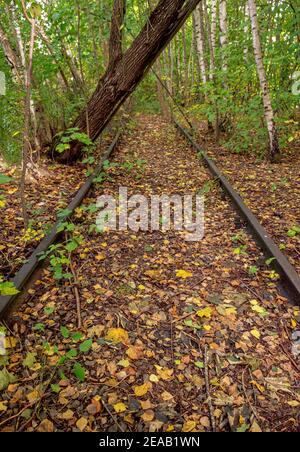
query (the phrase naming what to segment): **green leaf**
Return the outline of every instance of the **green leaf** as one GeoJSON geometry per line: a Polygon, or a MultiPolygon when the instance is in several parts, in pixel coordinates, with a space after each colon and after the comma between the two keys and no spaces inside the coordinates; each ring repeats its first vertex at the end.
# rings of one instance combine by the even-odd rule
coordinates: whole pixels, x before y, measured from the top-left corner
{"type": "Polygon", "coordinates": [[[78,353],[76,349],[70,349],[72,350],[68,351],[66,355],[68,359],[72,359],[77,357],[78,355],[78,353]]]}
{"type": "Polygon", "coordinates": [[[9,385],[10,384],[15,382],[16,380],[16,378],[14,374],[10,373],[5,369],[1,371],[0,372],[0,391],[6,389],[9,385]]]}
{"type": "Polygon", "coordinates": [[[54,311],[55,309],[52,307],[45,307],[44,309],[44,313],[47,315],[51,315],[54,311]]]}
{"type": "Polygon", "coordinates": [[[29,352],[28,354],[27,352],[26,358],[23,360],[22,365],[25,367],[32,368],[36,362],[36,353],[29,352]]]}
{"type": "Polygon", "coordinates": [[[196,362],[195,361],[195,366],[200,369],[204,369],[205,365],[204,366],[204,362],[200,361],[196,362]]]}
{"type": "Polygon", "coordinates": [[[61,387],[57,384],[52,384],[51,387],[52,391],[57,394],[61,391],[61,387]]]}
{"type": "Polygon", "coordinates": [[[73,241],[68,242],[66,246],[66,250],[71,253],[71,252],[75,251],[78,247],[79,246],[77,242],[75,240],[71,240],[73,241]]]}
{"type": "Polygon", "coordinates": [[[83,334],[81,332],[77,332],[73,334],[72,333],[72,337],[71,335],[73,341],[75,342],[79,341],[83,338],[83,334]]]}
{"type": "Polygon", "coordinates": [[[62,335],[65,339],[68,339],[70,336],[70,332],[67,327],[61,326],[60,331],[62,335]]]}
{"type": "Polygon", "coordinates": [[[92,343],[93,343],[92,339],[88,340],[87,340],[81,344],[79,348],[80,348],[80,351],[84,353],[89,352],[92,347],[92,343]]]}
{"type": "Polygon", "coordinates": [[[45,331],[45,327],[44,324],[40,323],[39,323],[37,324],[33,327],[33,329],[34,331],[43,332],[45,331]]]}
{"type": "Polygon", "coordinates": [[[1,296],[10,296],[18,294],[19,292],[15,287],[13,283],[9,282],[0,282],[0,292],[1,296]]]}
{"type": "Polygon", "coordinates": [[[8,184],[12,182],[12,178],[9,177],[2,173],[0,173],[0,185],[3,185],[8,184]]]}
{"type": "Polygon", "coordinates": [[[81,364],[77,363],[76,363],[73,368],[73,372],[77,379],[82,382],[85,380],[85,369],[81,364]]]}

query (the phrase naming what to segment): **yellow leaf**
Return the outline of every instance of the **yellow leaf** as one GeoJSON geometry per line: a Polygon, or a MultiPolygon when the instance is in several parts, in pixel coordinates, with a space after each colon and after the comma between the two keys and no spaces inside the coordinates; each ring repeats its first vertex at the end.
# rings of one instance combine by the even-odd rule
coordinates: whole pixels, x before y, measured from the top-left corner
{"type": "Polygon", "coordinates": [[[122,360],[118,362],[118,366],[119,365],[124,368],[128,368],[130,365],[130,364],[129,360],[122,360]]]}
{"type": "Polygon", "coordinates": [[[259,340],[261,336],[261,334],[257,329],[253,329],[251,332],[251,335],[257,339],[259,340]]]}
{"type": "Polygon", "coordinates": [[[2,402],[0,402],[0,412],[3,412],[7,410],[7,406],[2,402]]]}
{"type": "Polygon", "coordinates": [[[173,425],[169,425],[166,430],[166,432],[173,432],[175,429],[173,425]]]}
{"type": "Polygon", "coordinates": [[[212,315],[213,310],[211,309],[213,308],[208,307],[198,311],[197,314],[200,318],[205,318],[203,317],[210,319],[212,315]]]}
{"type": "Polygon", "coordinates": [[[159,381],[159,377],[158,379],[157,375],[153,374],[151,374],[149,378],[149,380],[153,383],[158,383],[159,381]]]}
{"type": "Polygon", "coordinates": [[[186,422],[185,422],[184,426],[183,424],[182,432],[189,432],[193,431],[196,427],[196,425],[197,425],[195,421],[190,420],[186,422]]]}
{"type": "Polygon", "coordinates": [[[83,417],[79,419],[76,423],[77,428],[82,432],[84,431],[87,426],[88,422],[86,418],[83,417]]]}
{"type": "Polygon", "coordinates": [[[173,395],[166,391],[164,391],[161,395],[161,396],[164,401],[168,401],[173,400],[173,395]]]}
{"type": "Polygon", "coordinates": [[[122,413],[126,411],[127,409],[126,405],[124,403],[120,402],[121,403],[118,403],[114,405],[114,409],[116,412],[117,413],[122,413]]]}
{"type": "Polygon", "coordinates": [[[300,406],[300,402],[296,401],[297,400],[293,400],[286,403],[288,404],[288,405],[292,407],[296,407],[300,406]]]}
{"type": "Polygon", "coordinates": [[[176,273],[176,277],[178,278],[185,279],[193,277],[193,274],[190,272],[183,270],[178,270],[176,273]]]}
{"type": "Polygon", "coordinates": [[[70,410],[68,410],[61,415],[61,418],[65,420],[70,420],[74,417],[74,413],[73,411],[69,409],[70,410]]]}
{"type": "Polygon", "coordinates": [[[257,383],[257,382],[253,380],[254,381],[249,382],[258,389],[261,393],[265,392],[265,388],[261,385],[257,383]]]}
{"type": "Polygon", "coordinates": [[[295,329],[297,327],[297,323],[293,318],[291,321],[292,328],[295,329]]]}
{"type": "Polygon", "coordinates": [[[151,277],[149,278],[155,279],[159,278],[161,276],[161,272],[158,270],[147,270],[149,271],[145,271],[145,275],[151,277]]]}
{"type": "Polygon", "coordinates": [[[13,337],[6,337],[5,340],[5,348],[8,349],[15,348],[17,344],[17,339],[13,337]]]}
{"type": "Polygon", "coordinates": [[[4,208],[6,205],[6,201],[5,200],[1,200],[0,198],[0,208],[4,208]]]}
{"type": "Polygon", "coordinates": [[[150,382],[146,382],[146,383],[140,386],[136,386],[134,389],[134,392],[137,397],[141,397],[147,394],[149,390],[150,390],[152,386],[150,382]]]}
{"type": "Polygon", "coordinates": [[[209,325],[205,325],[204,324],[203,329],[208,332],[211,331],[211,326],[209,325]]]}
{"type": "Polygon", "coordinates": [[[102,261],[106,259],[106,255],[102,253],[102,254],[97,255],[96,258],[97,261],[102,261]]]}
{"type": "Polygon", "coordinates": [[[31,392],[26,396],[29,402],[32,403],[36,402],[40,397],[40,394],[38,390],[35,390],[31,392]]]}
{"type": "Polygon", "coordinates": [[[109,329],[105,339],[114,343],[119,343],[121,342],[125,344],[128,342],[129,338],[128,334],[124,329],[120,328],[113,328],[109,329]]]}
{"type": "Polygon", "coordinates": [[[166,381],[172,380],[174,371],[173,369],[164,369],[157,365],[154,366],[156,367],[158,376],[163,380],[166,381]]]}

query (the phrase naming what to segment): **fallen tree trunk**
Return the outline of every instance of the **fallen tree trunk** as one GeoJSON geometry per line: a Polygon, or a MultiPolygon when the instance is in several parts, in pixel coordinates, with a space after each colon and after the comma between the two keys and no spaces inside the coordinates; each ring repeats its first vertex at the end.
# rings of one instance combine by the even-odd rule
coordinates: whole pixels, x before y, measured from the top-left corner
{"type": "MultiPolygon", "coordinates": [[[[116,59],[114,64],[109,64],[107,71],[99,83],[87,106],[87,110],[83,111],[72,125],[83,132],[87,132],[87,118],[88,118],[90,138],[95,141],[108,123],[146,74],[164,49],[182,26],[201,0],[160,0],[157,6],[150,16],[147,22],[128,50],[121,57],[116,59]]],[[[52,154],[61,162],[72,162],[81,156],[82,143],[72,142],[69,150],[59,155],[52,150],[52,154]]]]}

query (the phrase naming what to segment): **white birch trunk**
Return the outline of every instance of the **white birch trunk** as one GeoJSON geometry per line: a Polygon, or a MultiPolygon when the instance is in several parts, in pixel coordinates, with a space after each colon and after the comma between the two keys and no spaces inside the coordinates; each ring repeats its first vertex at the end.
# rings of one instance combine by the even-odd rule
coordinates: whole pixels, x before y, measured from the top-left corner
{"type": "Polygon", "coordinates": [[[217,0],[212,0],[212,17],[211,34],[212,48],[213,48],[214,58],[216,55],[216,45],[217,27],[217,0]]]}
{"type": "MultiPolygon", "coordinates": [[[[245,37],[247,37],[249,32],[249,7],[248,3],[246,3],[245,8],[245,22],[244,33],[245,37]]],[[[248,54],[249,48],[248,50],[248,45],[246,42],[244,50],[244,57],[246,64],[248,61],[248,54]]]]}
{"type": "Polygon", "coordinates": [[[212,82],[214,78],[215,66],[215,50],[213,46],[212,37],[212,29],[208,12],[207,4],[207,0],[203,0],[203,7],[205,22],[208,41],[210,54],[210,65],[209,80],[212,82]]]}
{"type": "Polygon", "coordinates": [[[226,52],[227,48],[228,40],[228,31],[227,10],[227,0],[220,0],[220,40],[222,51],[222,68],[225,74],[227,72],[228,68],[226,52]]]}
{"type": "Polygon", "coordinates": [[[205,59],[204,29],[203,22],[203,16],[202,1],[197,7],[194,13],[195,32],[195,36],[200,69],[201,73],[201,79],[204,85],[207,83],[207,79],[205,59]]]}
{"type": "Polygon", "coordinates": [[[264,65],[263,60],[262,50],[259,32],[259,28],[257,14],[257,10],[255,0],[248,0],[249,11],[251,22],[254,52],[258,75],[259,77],[263,100],[264,108],[264,113],[269,135],[269,145],[270,143],[269,157],[271,161],[275,161],[280,153],[278,138],[274,117],[274,112],[272,107],[270,94],[264,65]]]}

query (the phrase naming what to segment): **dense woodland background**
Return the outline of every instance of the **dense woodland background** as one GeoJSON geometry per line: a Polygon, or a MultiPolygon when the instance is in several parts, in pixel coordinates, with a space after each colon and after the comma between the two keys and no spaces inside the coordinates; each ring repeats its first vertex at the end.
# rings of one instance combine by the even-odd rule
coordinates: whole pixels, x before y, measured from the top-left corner
{"type": "MultiPolygon", "coordinates": [[[[0,9],[0,70],[6,74],[7,94],[1,97],[0,110],[0,152],[7,162],[20,163],[22,159],[25,99],[25,82],[28,69],[32,26],[31,19],[35,19],[31,97],[30,130],[31,152],[37,157],[52,140],[55,134],[71,126],[78,113],[84,108],[109,63],[109,41],[113,4],[111,0],[90,0],[26,2],[1,0],[0,9]]],[[[154,65],[155,72],[167,88],[168,94],[151,70],[133,97],[132,102],[136,110],[144,112],[161,112],[166,116],[179,105],[192,117],[207,121],[215,129],[216,137],[231,151],[239,153],[254,153],[261,157],[266,155],[268,139],[262,96],[254,53],[248,4],[245,0],[204,0],[154,65]]],[[[259,32],[264,57],[263,59],[279,136],[280,148],[284,148],[291,142],[299,137],[299,96],[292,93],[293,77],[299,67],[300,31],[299,5],[293,0],[257,0],[259,32]]],[[[157,2],[128,0],[125,21],[121,26],[123,35],[123,49],[128,49],[157,2]]]]}

